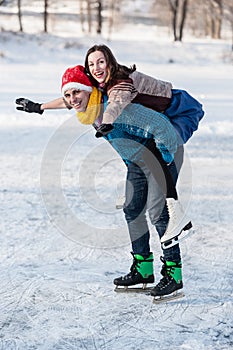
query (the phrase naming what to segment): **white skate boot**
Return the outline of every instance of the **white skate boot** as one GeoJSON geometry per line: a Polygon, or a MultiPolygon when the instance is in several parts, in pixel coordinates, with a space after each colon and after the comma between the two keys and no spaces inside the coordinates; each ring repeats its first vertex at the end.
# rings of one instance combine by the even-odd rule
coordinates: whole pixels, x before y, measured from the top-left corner
{"type": "MultiPolygon", "coordinates": [[[[187,231],[191,229],[192,228],[192,224],[190,220],[185,214],[180,202],[179,201],[172,198],[168,198],[166,201],[168,210],[169,218],[169,220],[167,228],[164,234],[161,239],[162,248],[165,249],[169,248],[173,246],[179,242],[179,237],[183,231],[187,231]]],[[[183,235],[181,239],[184,239],[183,235]]],[[[185,238],[187,235],[186,233],[185,238]]]]}

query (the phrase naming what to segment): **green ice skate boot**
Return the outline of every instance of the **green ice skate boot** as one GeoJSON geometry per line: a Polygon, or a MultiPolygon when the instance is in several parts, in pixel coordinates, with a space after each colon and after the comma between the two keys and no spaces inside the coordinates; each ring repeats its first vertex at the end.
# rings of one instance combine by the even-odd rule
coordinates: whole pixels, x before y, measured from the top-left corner
{"type": "Polygon", "coordinates": [[[170,261],[166,261],[162,256],[161,260],[164,264],[160,273],[164,276],[156,286],[152,289],[151,294],[153,296],[160,296],[158,297],[169,295],[174,292],[178,290],[183,288],[182,275],[182,266],[181,262],[178,263],[170,261]]]}
{"type": "Polygon", "coordinates": [[[148,282],[149,283],[154,283],[153,264],[153,253],[149,253],[151,254],[146,258],[138,254],[132,254],[134,259],[130,271],[127,275],[114,279],[114,283],[118,288],[118,286],[122,286],[127,288],[128,286],[132,286],[143,283],[143,289],[145,289],[148,282]]]}

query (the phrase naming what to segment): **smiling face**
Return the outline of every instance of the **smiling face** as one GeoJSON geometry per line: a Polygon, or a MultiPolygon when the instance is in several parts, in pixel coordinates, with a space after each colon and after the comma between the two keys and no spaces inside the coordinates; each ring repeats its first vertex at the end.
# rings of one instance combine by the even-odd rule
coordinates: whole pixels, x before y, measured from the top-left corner
{"type": "Polygon", "coordinates": [[[69,105],[70,105],[78,112],[85,112],[87,107],[90,95],[90,93],[89,91],[79,90],[73,88],[65,91],[64,96],[69,105]]]}
{"type": "Polygon", "coordinates": [[[102,51],[96,51],[94,52],[89,54],[88,59],[88,68],[90,73],[93,77],[99,84],[106,83],[108,76],[108,69],[106,59],[102,51]]]}

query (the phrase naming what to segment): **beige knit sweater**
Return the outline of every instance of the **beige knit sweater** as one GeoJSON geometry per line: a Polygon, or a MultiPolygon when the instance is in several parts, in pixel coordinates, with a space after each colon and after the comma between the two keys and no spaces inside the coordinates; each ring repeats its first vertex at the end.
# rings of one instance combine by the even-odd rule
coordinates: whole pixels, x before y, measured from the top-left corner
{"type": "Polygon", "coordinates": [[[107,106],[103,116],[103,120],[102,123],[111,124],[114,122],[121,113],[124,108],[134,100],[137,99],[138,103],[141,103],[140,99],[140,95],[144,97],[146,96],[152,102],[156,100],[157,108],[152,108],[159,111],[163,110],[162,106],[158,106],[159,102],[164,100],[170,102],[172,94],[171,90],[173,85],[171,83],[159,80],[145,74],[135,71],[128,77],[131,79],[118,81],[114,86],[112,86],[107,90],[108,100],[107,106]]]}

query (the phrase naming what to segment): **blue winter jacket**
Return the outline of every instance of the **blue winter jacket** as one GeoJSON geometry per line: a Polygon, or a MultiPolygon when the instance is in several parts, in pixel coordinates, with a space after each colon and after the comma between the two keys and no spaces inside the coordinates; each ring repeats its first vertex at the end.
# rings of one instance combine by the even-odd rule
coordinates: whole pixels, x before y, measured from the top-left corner
{"type": "Polygon", "coordinates": [[[184,90],[172,89],[172,97],[171,104],[168,109],[164,112],[176,129],[181,137],[181,139],[179,139],[179,143],[186,143],[193,133],[198,127],[199,122],[204,117],[204,112],[200,103],[184,90]]]}

